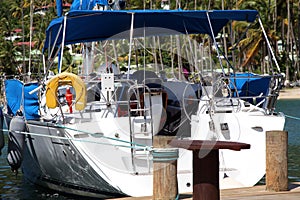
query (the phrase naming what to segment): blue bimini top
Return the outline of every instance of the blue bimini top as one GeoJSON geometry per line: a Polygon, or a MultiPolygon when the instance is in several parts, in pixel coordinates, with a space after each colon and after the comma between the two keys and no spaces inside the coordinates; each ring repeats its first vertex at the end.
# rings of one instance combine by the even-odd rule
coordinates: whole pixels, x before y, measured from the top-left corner
{"type": "Polygon", "coordinates": [[[202,34],[217,35],[229,21],[242,21],[253,22],[259,14],[256,10],[213,10],[209,11],[205,10],[107,10],[103,11],[97,10],[72,10],[64,16],[53,20],[48,27],[46,31],[46,39],[44,45],[44,50],[49,47],[53,46],[58,46],[62,43],[64,24],[66,24],[64,45],[85,42],[90,42],[102,40],[117,39],[128,39],[130,34],[131,24],[133,21],[133,37],[139,37],[159,35],[190,34],[202,34]]]}

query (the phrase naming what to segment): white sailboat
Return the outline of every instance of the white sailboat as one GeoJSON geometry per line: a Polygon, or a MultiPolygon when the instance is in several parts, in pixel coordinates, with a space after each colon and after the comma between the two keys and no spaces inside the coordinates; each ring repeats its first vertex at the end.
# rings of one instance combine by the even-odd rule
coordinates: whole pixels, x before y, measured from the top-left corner
{"type": "MultiPolygon", "coordinates": [[[[22,172],[27,179],[37,184],[62,192],[84,196],[103,198],[126,196],[143,196],[152,194],[152,152],[153,136],[163,133],[176,134],[179,138],[194,139],[238,141],[251,144],[251,151],[240,152],[236,155],[231,152],[222,151],[220,166],[221,188],[243,187],[255,185],[264,174],[264,160],[263,162],[265,131],[275,128],[282,131],[284,123],[284,116],[270,111],[270,103],[263,107],[247,103],[237,95],[231,95],[230,85],[226,84],[225,77],[217,78],[219,84],[190,83],[185,81],[171,81],[148,71],[145,59],[141,66],[142,70],[132,73],[130,60],[133,50],[133,41],[139,42],[144,52],[148,51],[146,38],[150,36],[175,35],[204,34],[214,37],[230,19],[252,22],[259,16],[256,10],[201,11],[167,10],[83,10],[75,9],[52,21],[47,30],[47,36],[44,48],[48,55],[48,64],[53,64],[53,59],[59,54],[64,55],[64,46],[82,43],[94,43],[84,49],[94,52],[94,64],[104,66],[100,74],[94,73],[83,76],[63,72],[47,79],[39,86],[35,84],[24,84],[18,81],[5,80],[5,88],[7,101],[5,119],[10,122],[10,137],[16,138],[20,135],[26,136],[11,142],[15,144],[22,143],[21,148],[10,148],[9,160],[14,171],[22,164],[22,172]],[[106,60],[115,61],[115,40],[119,41],[118,48],[125,48],[129,56],[126,74],[121,74],[119,69],[106,60]],[[184,135],[181,129],[182,121],[191,118],[190,134],[184,135]],[[225,85],[228,93],[219,98],[216,94],[225,85]],[[178,124],[172,124],[173,119],[179,119],[178,124]],[[13,97],[20,94],[19,100],[13,97]],[[105,59],[103,64],[100,55],[105,59]],[[16,92],[11,93],[13,87],[16,92]],[[126,38],[130,43],[124,42],[126,38]],[[176,118],[178,111],[180,116],[176,118]]],[[[178,164],[178,183],[179,193],[192,192],[192,154],[180,149],[178,164]]],[[[279,90],[269,90],[264,99],[272,101],[269,95],[279,90]]]]}

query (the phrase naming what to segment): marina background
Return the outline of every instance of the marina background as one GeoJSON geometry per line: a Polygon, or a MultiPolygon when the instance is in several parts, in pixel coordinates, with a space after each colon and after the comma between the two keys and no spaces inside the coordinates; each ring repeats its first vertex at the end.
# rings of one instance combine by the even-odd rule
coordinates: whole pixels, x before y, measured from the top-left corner
{"type": "MultiPolygon", "coordinates": [[[[281,92],[279,99],[277,103],[276,112],[283,112],[286,116],[285,130],[288,131],[288,172],[289,182],[300,182],[300,131],[300,88],[295,88],[293,89],[286,89],[281,92]]],[[[24,179],[20,170],[18,176],[12,173],[8,164],[6,160],[7,150],[7,134],[5,134],[6,140],[6,145],[2,150],[2,154],[0,157],[0,199],[45,199],[76,199],[76,197],[67,196],[63,194],[59,194],[54,191],[44,189],[40,187],[36,186],[29,182],[24,179]]],[[[264,178],[257,184],[264,184],[264,178]]]]}

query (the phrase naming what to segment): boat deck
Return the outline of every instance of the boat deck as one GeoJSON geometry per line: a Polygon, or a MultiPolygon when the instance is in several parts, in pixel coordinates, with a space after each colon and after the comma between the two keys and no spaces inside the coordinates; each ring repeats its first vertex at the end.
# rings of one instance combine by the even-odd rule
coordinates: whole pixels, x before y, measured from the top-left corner
{"type": "MultiPolygon", "coordinates": [[[[294,182],[289,184],[289,191],[277,192],[270,191],[266,191],[266,186],[264,185],[259,185],[252,187],[247,188],[227,189],[221,190],[221,200],[254,200],[287,200],[285,199],[293,200],[300,199],[300,182],[294,182]]],[[[153,197],[149,196],[147,197],[134,197],[120,198],[114,200],[149,200],[153,197]]],[[[192,194],[180,194],[179,200],[180,199],[191,200],[192,198],[192,194]]]]}

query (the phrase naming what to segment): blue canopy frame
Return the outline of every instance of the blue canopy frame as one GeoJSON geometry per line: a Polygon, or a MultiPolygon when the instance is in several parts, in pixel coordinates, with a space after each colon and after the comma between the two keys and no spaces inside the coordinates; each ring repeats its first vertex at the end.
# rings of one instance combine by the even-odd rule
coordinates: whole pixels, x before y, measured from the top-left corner
{"type": "Polygon", "coordinates": [[[155,35],[194,34],[207,34],[216,36],[223,27],[231,20],[253,22],[259,14],[256,10],[211,10],[213,11],[202,10],[118,10],[110,11],[112,10],[101,11],[89,10],[76,10],[68,12],[65,16],[53,20],[47,29],[46,34],[46,38],[44,46],[44,50],[49,47],[62,45],[64,25],[64,18],[66,23],[65,32],[64,45],[85,42],[113,39],[118,39],[129,38],[129,31],[131,27],[131,23],[132,17],[134,17],[133,24],[134,31],[133,33],[133,37],[149,36],[155,35]],[[211,27],[213,31],[212,34],[211,27]]]}

